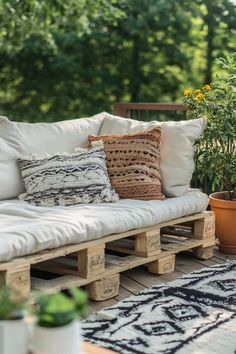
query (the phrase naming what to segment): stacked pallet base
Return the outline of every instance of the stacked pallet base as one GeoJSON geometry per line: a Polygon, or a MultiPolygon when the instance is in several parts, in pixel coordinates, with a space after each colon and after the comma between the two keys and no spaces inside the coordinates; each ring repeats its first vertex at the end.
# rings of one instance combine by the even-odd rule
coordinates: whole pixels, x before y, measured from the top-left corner
{"type": "Polygon", "coordinates": [[[202,259],[209,259],[213,254],[213,249],[215,245],[215,220],[213,212],[204,212],[173,220],[150,227],[107,236],[97,240],[81,243],[83,244],[65,246],[52,250],[45,251],[32,255],[15,259],[9,262],[0,263],[0,287],[4,285],[15,287],[25,296],[32,295],[33,298],[40,293],[52,293],[74,287],[86,287],[91,299],[99,301],[106,300],[118,294],[120,273],[126,270],[142,265],[147,265],[149,273],[162,274],[172,272],[175,267],[175,260],[176,254],[183,251],[190,250],[195,257],[202,259]]]}

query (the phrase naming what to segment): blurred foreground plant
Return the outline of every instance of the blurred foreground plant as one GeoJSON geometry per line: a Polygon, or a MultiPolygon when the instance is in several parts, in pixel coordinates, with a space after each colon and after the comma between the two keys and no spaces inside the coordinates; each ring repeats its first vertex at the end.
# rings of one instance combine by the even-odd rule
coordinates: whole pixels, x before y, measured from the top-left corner
{"type": "Polygon", "coordinates": [[[87,308],[87,297],[86,293],[79,289],[72,289],[68,292],[70,292],[70,297],[69,297],[63,293],[59,293],[50,295],[45,295],[40,297],[38,301],[38,308],[37,313],[38,321],[38,325],[42,327],[57,327],[64,326],[68,324],[77,319],[79,319],[86,314],[87,308]]]}
{"type": "Polygon", "coordinates": [[[15,290],[5,287],[4,287],[0,289],[0,320],[10,320],[21,319],[23,316],[23,311],[25,310],[26,306],[26,299],[22,298],[22,296],[15,290]]]}

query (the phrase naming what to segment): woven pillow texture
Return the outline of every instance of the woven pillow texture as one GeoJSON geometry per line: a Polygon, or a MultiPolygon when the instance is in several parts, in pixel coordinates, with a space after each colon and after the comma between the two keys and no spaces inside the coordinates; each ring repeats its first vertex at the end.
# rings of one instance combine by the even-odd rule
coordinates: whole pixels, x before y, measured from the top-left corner
{"type": "Polygon", "coordinates": [[[18,163],[22,176],[26,191],[26,193],[20,195],[19,198],[32,204],[38,206],[43,206],[66,205],[95,203],[108,202],[116,202],[119,198],[111,186],[107,172],[104,148],[102,144],[91,149],[80,149],[80,151],[72,154],[59,154],[45,158],[41,158],[32,156],[31,158],[18,159],[18,163]]]}
{"type": "Polygon", "coordinates": [[[150,200],[158,199],[163,200],[164,196],[161,191],[160,158],[160,152],[161,130],[160,126],[152,129],[131,134],[117,135],[103,135],[97,136],[89,135],[89,141],[91,145],[96,141],[102,140],[103,142],[106,155],[108,172],[112,186],[115,188],[121,198],[133,199],[150,200]]]}

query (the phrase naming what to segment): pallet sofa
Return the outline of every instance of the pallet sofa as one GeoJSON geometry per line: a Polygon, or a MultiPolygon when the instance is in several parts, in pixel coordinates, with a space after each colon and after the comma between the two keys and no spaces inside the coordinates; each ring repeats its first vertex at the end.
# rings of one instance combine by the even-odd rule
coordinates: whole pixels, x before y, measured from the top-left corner
{"type": "MultiPolygon", "coordinates": [[[[215,223],[214,214],[206,210],[208,203],[208,197],[199,191],[190,189],[189,184],[193,170],[192,155],[191,151],[194,140],[201,130],[196,122],[183,122],[174,123],[169,127],[164,126],[164,139],[171,139],[171,148],[167,143],[161,156],[166,189],[171,197],[163,201],[149,201],[122,199],[117,203],[111,203],[50,207],[36,207],[16,198],[24,189],[16,162],[17,158],[35,153],[73,152],[76,147],[87,147],[87,138],[89,134],[124,133],[148,128],[159,122],[146,123],[102,113],[90,118],[54,123],[14,123],[4,117],[0,117],[0,286],[11,286],[21,291],[24,296],[36,295],[40,292],[52,293],[73,287],[85,286],[91,298],[98,301],[105,300],[118,294],[120,272],[142,265],[147,265],[148,271],[157,274],[164,274],[174,270],[176,254],[182,251],[190,250],[194,256],[203,259],[211,258],[215,242],[215,223]],[[176,157],[176,152],[182,145],[191,147],[186,156],[184,151],[183,156],[176,157]],[[173,133],[177,129],[179,135],[173,140],[173,133]],[[167,155],[172,158],[172,166],[168,160],[167,155]],[[172,171],[166,176],[168,168],[172,171]]],[[[128,113],[123,108],[120,116],[128,113]]]]}

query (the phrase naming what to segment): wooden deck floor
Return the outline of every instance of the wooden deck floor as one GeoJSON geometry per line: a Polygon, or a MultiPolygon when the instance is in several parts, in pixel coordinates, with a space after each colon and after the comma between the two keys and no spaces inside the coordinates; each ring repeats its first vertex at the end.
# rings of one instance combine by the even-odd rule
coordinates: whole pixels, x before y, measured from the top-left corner
{"type": "Polygon", "coordinates": [[[155,284],[159,284],[168,282],[174,280],[179,277],[187,273],[206,267],[226,262],[228,260],[236,260],[236,255],[227,255],[220,252],[216,249],[212,258],[204,261],[195,259],[191,255],[185,254],[178,254],[176,258],[176,264],[175,271],[171,273],[164,275],[157,275],[148,273],[147,269],[141,266],[125,272],[121,274],[121,283],[119,295],[114,298],[101,302],[90,301],[89,306],[90,314],[99,310],[106,307],[111,306],[124,299],[130,296],[139,292],[145,288],[151,287],[155,284]]]}

